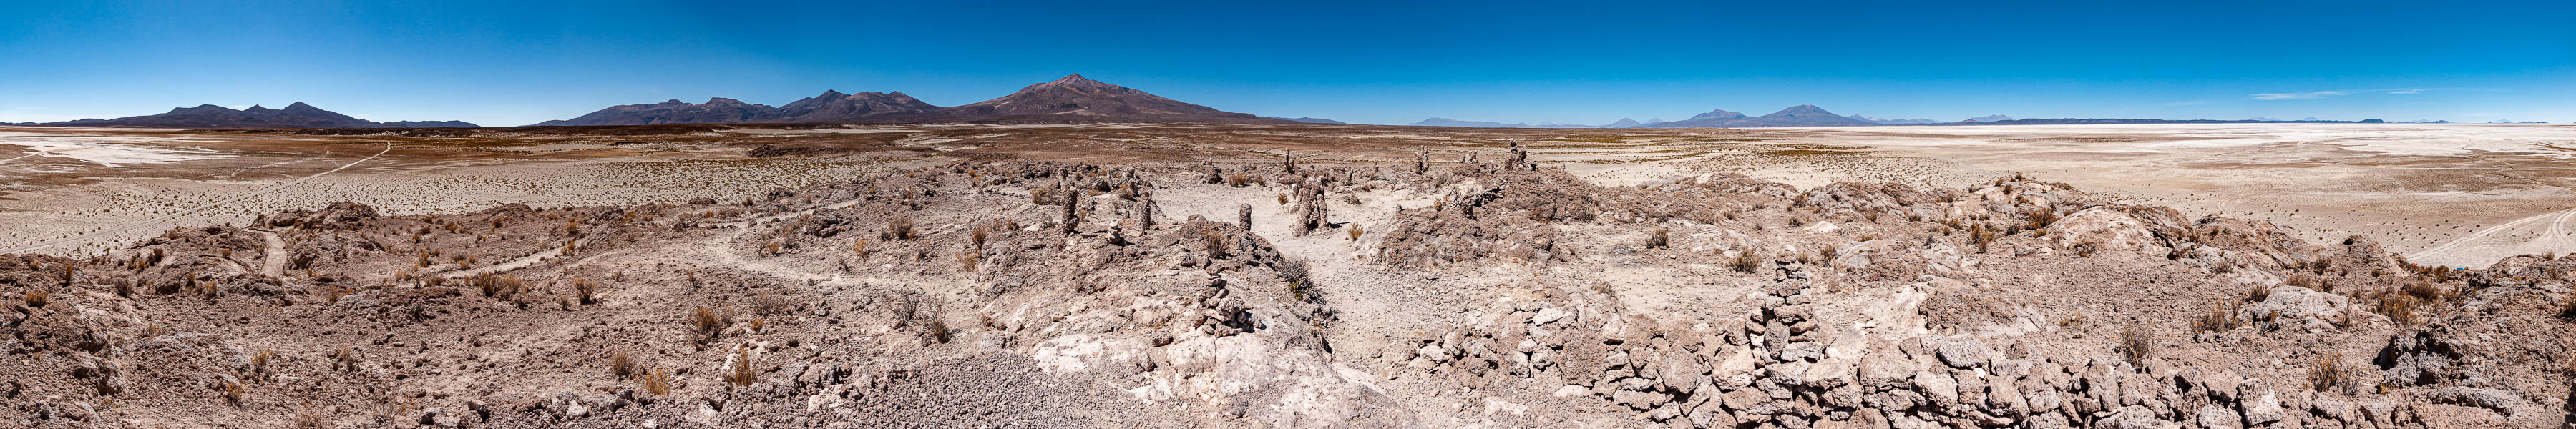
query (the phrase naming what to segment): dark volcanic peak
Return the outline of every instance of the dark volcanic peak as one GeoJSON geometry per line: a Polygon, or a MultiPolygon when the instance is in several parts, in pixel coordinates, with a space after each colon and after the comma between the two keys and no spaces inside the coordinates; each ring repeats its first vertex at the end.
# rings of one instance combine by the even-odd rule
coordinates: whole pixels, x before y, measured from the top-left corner
{"type": "Polygon", "coordinates": [[[855,94],[845,94],[835,91],[828,90],[822,94],[796,101],[754,118],[750,122],[858,122],[877,117],[928,112],[940,108],[899,92],[863,92],[855,94]]]}
{"type": "Polygon", "coordinates": [[[909,122],[1027,122],[1050,123],[1085,122],[1188,122],[1211,123],[1278,123],[1282,121],[1261,118],[1248,114],[1228,112],[1158,96],[1143,91],[1088,79],[1074,73],[1056,80],[1032,85],[1000,98],[920,114],[889,118],[909,122]]]}
{"type": "Polygon", "coordinates": [[[59,126],[191,128],[396,128],[419,127],[479,127],[462,121],[402,121],[381,123],[360,119],[318,108],[302,102],[295,102],[282,109],[272,109],[256,105],[242,111],[209,104],[192,107],[174,108],[164,114],[107,119],[88,119],[40,124],[59,126]]]}

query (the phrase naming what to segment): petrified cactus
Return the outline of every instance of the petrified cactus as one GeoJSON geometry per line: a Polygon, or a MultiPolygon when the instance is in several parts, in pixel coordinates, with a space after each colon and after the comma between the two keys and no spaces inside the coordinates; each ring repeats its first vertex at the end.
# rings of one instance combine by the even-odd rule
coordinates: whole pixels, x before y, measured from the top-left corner
{"type": "Polygon", "coordinates": [[[1309,178],[1298,185],[1295,212],[1298,220],[1296,227],[1298,235],[1305,235],[1329,225],[1328,218],[1328,210],[1324,193],[1325,184],[1321,176],[1309,178]]]}
{"type": "Polygon", "coordinates": [[[1154,215],[1157,204],[1154,198],[1154,189],[1140,182],[1131,185],[1136,195],[1137,204],[1136,219],[1141,227],[1145,229],[1151,229],[1154,225],[1154,215]]]}
{"type": "Polygon", "coordinates": [[[1081,191],[1074,189],[1065,189],[1064,194],[1061,230],[1064,234],[1073,234],[1080,220],[1076,205],[1081,201],[1081,191]]]}

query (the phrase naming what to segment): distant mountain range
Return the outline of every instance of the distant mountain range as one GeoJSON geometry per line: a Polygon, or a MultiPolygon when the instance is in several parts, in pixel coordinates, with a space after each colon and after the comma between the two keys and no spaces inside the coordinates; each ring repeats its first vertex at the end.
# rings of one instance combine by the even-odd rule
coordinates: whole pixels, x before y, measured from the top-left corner
{"type": "Polygon", "coordinates": [[[1799,105],[1761,116],[1753,116],[1721,109],[1695,115],[1685,120],[1666,122],[1659,119],[1639,122],[1624,118],[1617,122],[1600,126],[1547,123],[1538,124],[1483,122],[1434,117],[1410,125],[1429,126],[1506,128],[1688,128],[1703,127],[1726,128],[1847,126],[1910,125],[2029,125],[2052,124],[2256,123],[2261,122],[2306,123],[2385,123],[2378,119],[2355,121],[2339,121],[2321,120],[2313,117],[2292,121],[2258,117],[2245,120],[2192,120],[2089,118],[2019,119],[2001,115],[1981,116],[1955,122],[1944,122],[1927,119],[1885,119],[1856,115],[1838,115],[1813,105],[1799,105]]]}
{"type": "Polygon", "coordinates": [[[2114,118],[2051,118],[2049,119],[2017,119],[1980,123],[1986,125],[2049,125],[2072,124],[2206,124],[2229,123],[2387,123],[2380,119],[2368,119],[2353,121],[2310,120],[2290,121],[2219,120],[2128,119],[2114,118]]]}
{"type": "Polygon", "coordinates": [[[1930,119],[1889,119],[1875,118],[1854,114],[1846,117],[1876,124],[1889,125],[1939,124],[1944,122],[1930,119]]]}
{"type": "Polygon", "coordinates": [[[1096,81],[1074,74],[1053,81],[1031,85],[1004,97],[953,107],[938,107],[899,92],[843,94],[832,90],[775,108],[726,98],[711,98],[708,102],[695,104],[672,100],[659,103],[614,106],[570,119],[541,122],[536,126],[764,123],[1087,123],[1120,122],[1183,123],[1276,123],[1305,122],[1286,118],[1275,119],[1225,111],[1166,98],[1130,88],[1096,81]]]}
{"type": "Polygon", "coordinates": [[[281,109],[271,109],[256,105],[246,109],[238,110],[212,105],[177,108],[163,114],[106,119],[87,119],[27,125],[96,127],[224,128],[473,128],[479,125],[458,121],[409,121],[377,122],[360,119],[314,107],[302,102],[295,102],[281,109]]]}
{"type": "Polygon", "coordinates": [[[1468,127],[1479,128],[1626,128],[1664,122],[1659,119],[1641,123],[1630,118],[1622,118],[1612,123],[1603,125],[1591,125],[1560,123],[1551,121],[1538,124],[1516,123],[1507,123],[1459,120],[1439,117],[1433,117],[1408,125],[1417,126],[1468,127]]]}
{"type": "MultiPolygon", "coordinates": [[[[1025,87],[1009,95],[961,106],[939,107],[900,92],[843,93],[830,90],[777,107],[718,97],[697,104],[674,99],[656,103],[612,106],[569,119],[544,121],[532,126],[776,123],[1123,123],[1346,124],[1340,121],[1309,117],[1290,118],[1229,112],[1154,95],[1143,91],[1088,79],[1077,74],[1025,87]]],[[[1497,128],[1719,128],[1917,125],[2231,123],[2273,122],[2380,123],[2377,119],[2357,121],[2330,121],[2309,117],[2296,121],[2259,117],[2242,120],[2189,120],[2090,118],[2018,119],[2002,115],[1985,115],[1954,122],[1925,119],[1886,119],[1855,114],[1839,115],[1813,105],[1797,105],[1759,116],[1717,109],[1678,121],[1621,119],[1602,125],[1573,124],[1550,121],[1535,124],[1490,122],[1433,117],[1409,125],[1418,126],[1497,128]]],[[[212,105],[178,108],[163,114],[106,119],[87,119],[46,123],[4,123],[0,125],[204,128],[421,128],[480,127],[463,121],[408,121],[376,122],[347,116],[297,102],[279,110],[256,106],[241,110],[212,105]]]]}
{"type": "Polygon", "coordinates": [[[646,125],[670,123],[829,122],[848,122],[883,116],[929,112],[940,108],[899,92],[865,92],[849,94],[828,90],[819,95],[802,99],[780,107],[746,103],[730,98],[711,98],[706,103],[690,104],[675,99],[655,104],[637,104],[614,106],[572,119],[540,122],[534,126],[601,125],[646,125]]]}
{"type": "Polygon", "coordinates": [[[1803,126],[1866,126],[1880,124],[1861,119],[1837,115],[1813,105],[1798,105],[1758,117],[1747,117],[1741,113],[1717,110],[1695,116],[1689,119],[1646,126],[1652,128],[1722,127],[1727,128],[1803,126]]]}
{"type": "Polygon", "coordinates": [[[1348,124],[1344,122],[1328,119],[1308,117],[1289,118],[1270,116],[1263,116],[1260,118],[1267,119],[1282,120],[1302,123],[1323,124],[1348,124]]]}

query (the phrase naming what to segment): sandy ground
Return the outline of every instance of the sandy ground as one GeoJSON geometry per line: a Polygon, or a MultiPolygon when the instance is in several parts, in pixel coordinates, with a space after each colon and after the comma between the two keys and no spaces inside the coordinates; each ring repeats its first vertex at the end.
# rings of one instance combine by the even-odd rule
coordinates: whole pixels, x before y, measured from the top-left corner
{"type": "Polygon", "coordinates": [[[1935,126],[1737,130],[1514,130],[1362,126],[1214,126],[1106,124],[1085,126],[907,125],[796,130],[747,129],[672,135],[510,135],[445,138],[151,130],[0,128],[0,219],[0,249],[67,254],[93,253],[171,225],[244,223],[260,212],[313,208],[343,200],[368,203],[391,215],[467,211],[513,201],[546,207],[672,202],[698,197],[733,198],[871,171],[888,163],[912,160],[1019,158],[1101,162],[1276,158],[1400,165],[1423,153],[1438,161],[1499,155],[1511,144],[1525,145],[1537,160],[1562,164],[1596,184],[1625,185],[1718,172],[1736,172],[1808,188],[1837,181],[1871,181],[1958,188],[2017,173],[2075,185],[2129,202],[2275,222],[2316,241],[2363,233],[2418,261],[2436,265],[2479,266],[2516,254],[2576,253],[2576,192],[2576,126],[2529,124],[2302,124],[1935,126]],[[748,158],[747,150],[763,145],[813,150],[775,158],[748,158]]]}

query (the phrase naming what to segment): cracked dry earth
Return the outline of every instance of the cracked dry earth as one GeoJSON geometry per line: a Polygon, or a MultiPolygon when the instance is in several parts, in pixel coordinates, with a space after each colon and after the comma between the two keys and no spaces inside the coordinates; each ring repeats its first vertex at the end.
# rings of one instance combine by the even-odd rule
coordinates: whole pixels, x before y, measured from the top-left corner
{"type": "Polygon", "coordinates": [[[1377,166],[1274,164],[1118,166],[1034,162],[967,162],[910,169],[737,200],[557,210],[508,205],[470,213],[388,217],[358,203],[268,215],[251,227],[182,227],[95,259],[1,255],[0,427],[1768,427],[1783,428],[2080,427],[2564,427],[2570,423],[2573,258],[2523,255],[2481,270],[2438,271],[2412,265],[2363,237],[2311,243],[2273,224],[2104,202],[2065,185],[2015,177],[1955,190],[1844,182],[1806,189],[1724,173],[1608,188],[1515,156],[1495,161],[1377,166]]]}

